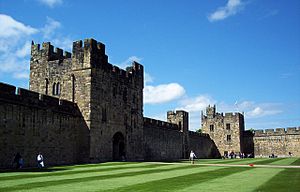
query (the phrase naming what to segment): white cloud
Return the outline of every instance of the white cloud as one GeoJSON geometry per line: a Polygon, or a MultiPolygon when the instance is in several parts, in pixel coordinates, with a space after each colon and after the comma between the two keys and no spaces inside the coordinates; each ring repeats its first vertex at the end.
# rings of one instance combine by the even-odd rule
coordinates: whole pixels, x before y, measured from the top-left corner
{"type": "Polygon", "coordinates": [[[57,37],[53,39],[52,38],[51,42],[54,46],[55,44],[55,47],[58,47],[66,51],[67,51],[71,52],[73,44],[73,40],[71,38],[67,37],[57,37]]]}
{"type": "Polygon", "coordinates": [[[257,118],[265,116],[275,115],[281,113],[282,113],[282,111],[278,109],[271,109],[260,107],[256,107],[250,111],[246,112],[246,116],[249,118],[257,118]]]}
{"type": "Polygon", "coordinates": [[[29,77],[29,71],[27,72],[28,71],[25,71],[21,72],[18,73],[16,71],[13,75],[14,78],[19,79],[28,79],[29,77]]]}
{"type": "Polygon", "coordinates": [[[27,26],[22,23],[17,21],[10,16],[4,14],[0,14],[0,27],[1,25],[0,32],[0,38],[11,38],[9,37],[19,38],[22,36],[30,35],[38,32],[38,30],[29,26],[27,26]]]}
{"type": "Polygon", "coordinates": [[[191,98],[185,99],[180,102],[182,107],[179,108],[185,110],[187,111],[190,112],[198,112],[205,109],[208,105],[211,105],[217,102],[211,97],[207,95],[200,95],[194,98],[191,98]]]}
{"type": "Polygon", "coordinates": [[[229,112],[236,112],[234,111],[244,112],[245,114],[245,118],[258,118],[266,116],[276,115],[277,114],[282,113],[281,106],[281,104],[279,103],[257,103],[253,101],[243,101],[241,102],[237,102],[237,104],[236,105],[232,104],[227,104],[223,102],[222,101],[219,105],[219,109],[220,111],[229,112]]]}
{"type": "Polygon", "coordinates": [[[240,10],[241,11],[244,6],[244,3],[241,2],[241,0],[228,0],[227,5],[223,7],[219,7],[215,12],[211,13],[208,17],[209,21],[212,22],[221,20],[225,19],[230,16],[237,14],[240,10]]]}
{"type": "Polygon", "coordinates": [[[185,91],[185,89],[180,85],[176,83],[170,83],[168,84],[163,84],[156,86],[152,86],[146,85],[144,89],[144,103],[147,104],[152,104],[163,103],[171,101],[179,98],[184,95],[185,91]]]}
{"type": "Polygon", "coordinates": [[[124,61],[120,63],[117,63],[113,64],[123,69],[126,69],[126,67],[131,66],[133,61],[135,61],[139,63],[142,61],[142,58],[135,56],[130,56],[129,58],[124,61]]]}
{"type": "Polygon", "coordinates": [[[26,41],[24,45],[22,46],[24,47],[22,47],[16,51],[16,56],[21,58],[25,57],[29,55],[31,50],[31,43],[30,41],[26,41]]]}
{"type": "Polygon", "coordinates": [[[179,107],[175,110],[184,110],[188,112],[189,112],[189,120],[190,130],[192,130],[194,131],[200,128],[201,127],[200,120],[201,116],[199,115],[201,114],[200,111],[205,110],[208,105],[211,105],[216,103],[216,102],[211,96],[204,94],[203,94],[193,98],[186,98],[180,101],[180,107],[179,107]]]}
{"type": "Polygon", "coordinates": [[[39,2],[52,8],[57,5],[59,5],[63,3],[63,0],[38,0],[39,2]]]}
{"type": "Polygon", "coordinates": [[[55,33],[55,30],[61,27],[61,26],[60,22],[57,21],[49,17],[47,17],[47,20],[45,26],[40,30],[44,33],[43,34],[44,39],[48,39],[52,38],[55,33]]]}
{"type": "Polygon", "coordinates": [[[0,14],[0,74],[5,73],[10,74],[11,78],[20,79],[29,78],[29,67],[30,59],[29,59],[31,47],[31,40],[35,38],[33,35],[37,35],[42,36],[52,42],[56,46],[62,48],[66,50],[70,50],[72,45],[70,38],[63,37],[55,31],[62,25],[57,21],[48,17],[45,26],[42,28],[37,29],[25,24],[15,20],[15,19],[8,15],[0,14]]]}
{"type": "Polygon", "coordinates": [[[150,83],[152,83],[154,79],[151,75],[145,72],[144,75],[144,82],[145,84],[150,83]]]}
{"type": "Polygon", "coordinates": [[[15,20],[15,19],[8,15],[0,14],[0,26],[1,24],[0,33],[0,53],[1,51],[0,58],[0,73],[9,73],[14,78],[20,79],[21,78],[29,78],[29,61],[28,57],[30,53],[30,46],[31,44],[29,39],[31,38],[33,34],[37,34],[39,31],[38,29],[31,27],[20,22],[15,20]]]}

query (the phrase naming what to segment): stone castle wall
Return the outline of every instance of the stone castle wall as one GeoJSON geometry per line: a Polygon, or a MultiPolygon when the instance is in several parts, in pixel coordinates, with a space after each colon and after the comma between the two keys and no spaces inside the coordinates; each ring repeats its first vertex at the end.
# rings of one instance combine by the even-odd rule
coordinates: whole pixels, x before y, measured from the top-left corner
{"type": "Polygon", "coordinates": [[[203,133],[209,134],[211,138],[215,143],[221,155],[229,154],[232,151],[236,153],[243,152],[243,147],[241,143],[243,142],[242,133],[244,130],[244,116],[240,113],[224,113],[226,114],[216,112],[216,106],[209,106],[206,110],[206,115],[202,115],[201,120],[202,118],[202,129],[203,133]]]}
{"type": "Polygon", "coordinates": [[[16,87],[0,83],[0,168],[10,168],[15,154],[19,152],[24,159],[25,163],[25,167],[31,167],[36,166],[36,155],[40,152],[44,155],[46,165],[68,164],[88,162],[89,142],[89,130],[84,121],[76,104],[65,100],[60,100],[56,98],[19,88],[16,94],[16,87]]]}
{"type": "MultiPolygon", "coordinates": [[[[144,118],[144,134],[145,156],[145,160],[170,160],[187,158],[185,152],[192,150],[197,154],[197,158],[209,158],[220,157],[220,156],[214,143],[207,134],[202,134],[190,131],[186,133],[183,132],[180,126],[181,124],[176,124],[157,120],[148,118],[144,118]],[[188,140],[186,139],[186,135],[188,136],[188,140]],[[184,148],[187,147],[187,149],[184,148]]],[[[177,111],[177,114],[182,114],[181,111],[177,111]]]]}
{"type": "Polygon", "coordinates": [[[288,156],[290,151],[294,156],[300,156],[300,127],[296,128],[296,127],[292,128],[288,128],[286,129],[282,128],[272,129],[260,130],[256,130],[253,138],[254,146],[254,153],[256,157],[258,157],[262,156],[267,157],[274,153],[275,156],[279,156],[283,157],[288,156]]]}
{"type": "Polygon", "coordinates": [[[56,48],[55,52],[53,46],[49,43],[43,43],[41,49],[39,44],[32,45],[31,55],[30,72],[30,89],[37,92],[47,94],[59,98],[68,100],[77,103],[78,106],[91,133],[90,136],[90,161],[94,162],[104,161],[121,158],[114,154],[114,150],[113,137],[118,133],[124,137],[121,142],[125,142],[126,150],[126,158],[130,160],[143,159],[142,137],[143,133],[143,88],[144,84],[143,79],[143,66],[135,62],[125,70],[119,68],[108,63],[108,57],[105,52],[105,45],[92,39],[86,39],[83,41],[75,41],[73,44],[72,54],[68,53],[63,54],[63,50],[56,48]]]}
{"type": "Polygon", "coordinates": [[[189,132],[189,146],[190,150],[193,150],[197,157],[198,158],[219,158],[220,156],[220,154],[214,142],[209,136],[208,134],[198,133],[190,131],[189,132]]]}
{"type": "Polygon", "coordinates": [[[164,160],[181,159],[183,154],[182,147],[183,145],[182,134],[178,125],[157,120],[148,118],[144,118],[144,136],[145,156],[145,160],[164,160]]]}

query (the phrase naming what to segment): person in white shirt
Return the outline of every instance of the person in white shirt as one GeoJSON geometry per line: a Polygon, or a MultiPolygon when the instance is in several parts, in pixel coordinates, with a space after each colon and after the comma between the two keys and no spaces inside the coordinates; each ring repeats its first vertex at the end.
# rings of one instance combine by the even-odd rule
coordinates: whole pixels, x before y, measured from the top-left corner
{"type": "Polygon", "coordinates": [[[44,166],[43,157],[41,153],[40,152],[37,156],[38,169],[39,168],[43,168],[44,166]]]}
{"type": "Polygon", "coordinates": [[[196,157],[195,153],[191,150],[190,154],[190,158],[191,164],[194,164],[194,158],[196,158],[196,157]]]}

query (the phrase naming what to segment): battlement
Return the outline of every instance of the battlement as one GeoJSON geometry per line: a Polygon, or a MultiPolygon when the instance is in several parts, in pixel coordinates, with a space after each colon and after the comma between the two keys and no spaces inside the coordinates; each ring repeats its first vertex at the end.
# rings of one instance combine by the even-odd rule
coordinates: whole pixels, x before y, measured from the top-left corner
{"type": "MultiPolygon", "coordinates": [[[[226,114],[222,113],[216,113],[212,116],[215,118],[231,118],[242,117],[243,115],[242,113],[236,112],[232,112],[228,113],[224,113],[226,114]]],[[[204,115],[202,112],[202,118],[206,119],[207,117],[208,119],[209,115],[204,115]]]]}
{"type": "Polygon", "coordinates": [[[76,54],[84,50],[88,50],[93,51],[101,55],[104,55],[105,53],[105,45],[102,43],[95,40],[91,38],[87,38],[89,39],[84,39],[84,41],[80,40],[73,42],[73,53],[76,54]]]}
{"type": "Polygon", "coordinates": [[[158,120],[145,117],[144,118],[144,127],[158,127],[164,129],[169,129],[173,130],[180,131],[180,129],[177,124],[170,123],[158,120]]]}
{"type": "Polygon", "coordinates": [[[254,135],[255,136],[266,136],[277,135],[294,134],[300,134],[300,127],[296,128],[298,127],[287,127],[289,128],[284,129],[286,128],[276,128],[275,130],[273,129],[257,130],[255,130],[254,135]]]}
{"type": "Polygon", "coordinates": [[[200,133],[192,131],[189,131],[189,135],[192,136],[205,137],[209,138],[209,134],[204,133],[200,133]]]}
{"type": "Polygon", "coordinates": [[[108,64],[107,68],[106,66],[107,71],[111,72],[112,74],[113,75],[118,78],[123,79],[126,81],[129,81],[136,77],[139,77],[141,81],[143,78],[143,70],[144,70],[142,65],[134,61],[132,63],[132,66],[126,68],[126,70],[122,69],[121,69],[117,66],[111,65],[113,64],[108,64]]]}
{"type": "Polygon", "coordinates": [[[68,58],[71,58],[71,53],[63,50],[59,48],[55,48],[54,50],[54,46],[49,42],[45,42],[42,44],[42,48],[40,48],[40,44],[36,44],[32,43],[31,48],[31,56],[34,57],[39,56],[44,58],[48,60],[46,61],[61,60],[68,58]]]}
{"type": "Polygon", "coordinates": [[[59,70],[80,70],[85,69],[96,68],[101,69],[107,73],[109,73],[115,77],[120,79],[123,81],[128,82],[134,79],[138,79],[138,82],[143,85],[144,70],[143,66],[135,61],[133,61],[131,66],[126,68],[126,70],[120,68],[109,63],[108,62],[108,57],[105,52],[105,45],[91,38],[90,39],[80,40],[73,42],[72,54],[68,52],[62,53],[64,52],[62,49],[53,47],[50,42],[46,42],[42,44],[42,48],[40,48],[40,44],[36,44],[32,43],[31,50],[31,61],[32,69],[39,69],[41,64],[47,63],[48,67],[52,69],[59,70]]]}
{"type": "Polygon", "coordinates": [[[65,100],[60,100],[57,98],[42,94],[21,88],[17,88],[14,86],[6,84],[0,82],[0,100],[4,100],[8,103],[17,104],[33,107],[49,109],[50,108],[55,111],[65,113],[70,113],[76,115],[80,115],[77,110],[76,104],[72,102],[65,100]]]}

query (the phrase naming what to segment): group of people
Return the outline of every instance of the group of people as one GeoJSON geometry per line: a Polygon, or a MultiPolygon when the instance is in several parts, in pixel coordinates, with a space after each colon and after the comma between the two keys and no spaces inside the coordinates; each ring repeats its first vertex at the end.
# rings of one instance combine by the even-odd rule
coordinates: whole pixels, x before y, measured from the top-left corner
{"type": "MultiPolygon", "coordinates": [[[[15,156],[12,165],[13,163],[13,167],[15,167],[17,169],[21,169],[24,165],[24,160],[20,154],[21,153],[17,153],[15,156]]],[[[40,152],[37,156],[37,164],[38,168],[43,168],[44,166],[44,159],[42,154],[40,152]]]]}
{"type": "Polygon", "coordinates": [[[238,157],[241,159],[248,158],[253,158],[253,154],[249,153],[251,154],[240,153],[242,152],[235,153],[234,151],[231,151],[228,155],[227,153],[223,156],[222,157],[223,159],[230,158],[230,159],[234,159],[238,157]]]}

